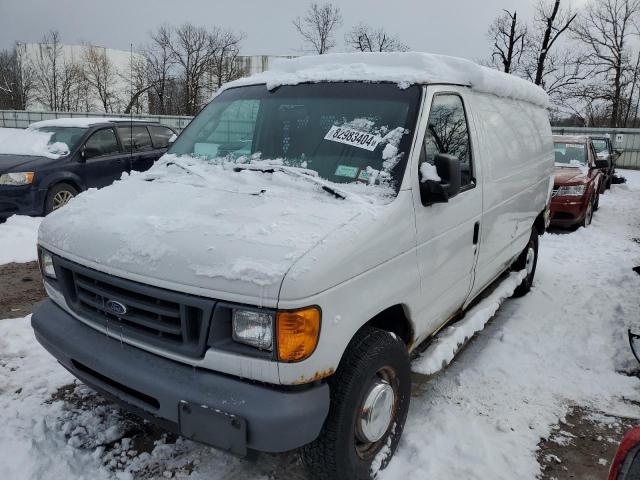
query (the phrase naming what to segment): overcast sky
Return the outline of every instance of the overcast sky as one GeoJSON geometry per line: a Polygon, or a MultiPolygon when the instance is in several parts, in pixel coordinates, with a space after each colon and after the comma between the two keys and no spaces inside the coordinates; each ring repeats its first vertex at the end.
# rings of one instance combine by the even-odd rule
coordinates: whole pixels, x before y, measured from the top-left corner
{"type": "MultiPolygon", "coordinates": [[[[0,0],[0,48],[10,47],[14,42],[38,42],[45,32],[55,28],[60,31],[64,43],[73,44],[87,42],[107,47],[128,50],[131,43],[136,47],[147,43],[149,32],[164,23],[177,24],[188,22],[205,26],[216,25],[243,31],[248,35],[242,46],[242,54],[301,54],[302,42],[291,21],[298,15],[302,15],[309,2],[299,0],[0,0]]],[[[516,9],[521,17],[531,18],[535,0],[343,0],[335,2],[341,9],[345,23],[337,36],[338,44],[336,51],[344,50],[343,33],[351,26],[360,22],[382,27],[397,36],[414,50],[460,56],[476,60],[487,56],[490,48],[485,34],[492,20],[503,8],[516,9]]],[[[587,0],[563,0],[581,6],[587,0]]]]}

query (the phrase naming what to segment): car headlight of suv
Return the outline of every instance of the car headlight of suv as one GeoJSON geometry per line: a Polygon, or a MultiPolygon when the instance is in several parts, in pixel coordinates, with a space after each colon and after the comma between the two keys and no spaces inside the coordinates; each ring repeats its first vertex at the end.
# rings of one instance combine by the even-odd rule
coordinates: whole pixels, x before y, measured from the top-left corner
{"type": "Polygon", "coordinates": [[[269,311],[263,311],[238,308],[234,308],[232,312],[232,337],[234,341],[255,347],[262,350],[273,351],[274,312],[269,311]]]}
{"type": "Polygon", "coordinates": [[[560,186],[557,193],[557,196],[583,196],[587,185],[582,184],[583,185],[565,186],[560,186]]]}
{"type": "Polygon", "coordinates": [[[15,186],[32,184],[34,176],[34,172],[12,172],[0,175],[0,185],[10,185],[15,186]]]}

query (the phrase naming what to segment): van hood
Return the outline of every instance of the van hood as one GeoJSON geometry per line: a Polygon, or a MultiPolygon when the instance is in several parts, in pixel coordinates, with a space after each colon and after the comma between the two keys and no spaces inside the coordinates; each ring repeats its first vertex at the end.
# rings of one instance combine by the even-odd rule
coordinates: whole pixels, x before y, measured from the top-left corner
{"type": "Polygon", "coordinates": [[[0,154],[0,173],[19,171],[18,168],[36,168],[41,166],[44,164],[52,162],[53,160],[42,156],[24,155],[0,154]]]}
{"type": "Polygon", "coordinates": [[[587,180],[587,176],[588,170],[584,167],[555,167],[554,174],[554,184],[557,185],[574,184],[585,183],[587,180]]]}
{"type": "Polygon", "coordinates": [[[39,244],[71,260],[112,274],[170,289],[235,301],[254,302],[258,296],[261,304],[275,306],[283,278],[296,261],[331,233],[385,203],[376,195],[380,187],[354,186],[380,200],[380,204],[338,198],[306,180],[282,172],[234,171],[233,167],[199,160],[198,176],[164,160],[145,173],[124,174],[122,180],[105,189],[85,191],[63,208],[46,217],[39,230],[39,244]]]}

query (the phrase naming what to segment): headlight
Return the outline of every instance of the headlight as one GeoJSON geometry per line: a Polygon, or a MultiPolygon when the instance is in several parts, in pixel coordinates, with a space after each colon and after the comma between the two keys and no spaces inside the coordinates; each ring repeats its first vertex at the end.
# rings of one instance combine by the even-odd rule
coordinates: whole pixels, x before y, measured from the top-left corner
{"type": "Polygon", "coordinates": [[[0,185],[11,185],[15,186],[22,185],[27,185],[32,183],[34,176],[34,172],[13,172],[0,175],[0,185]]]}
{"type": "Polygon", "coordinates": [[[40,264],[41,272],[44,277],[48,277],[53,279],[57,279],[53,263],[53,259],[51,254],[44,250],[41,250],[40,260],[40,264]]]}
{"type": "Polygon", "coordinates": [[[273,323],[274,317],[272,312],[263,312],[256,310],[233,309],[232,316],[232,337],[234,341],[252,346],[264,350],[272,351],[273,347],[273,323]]]}
{"type": "Polygon", "coordinates": [[[557,196],[581,196],[585,193],[586,185],[582,184],[583,185],[565,186],[560,186],[558,190],[557,196]]]}

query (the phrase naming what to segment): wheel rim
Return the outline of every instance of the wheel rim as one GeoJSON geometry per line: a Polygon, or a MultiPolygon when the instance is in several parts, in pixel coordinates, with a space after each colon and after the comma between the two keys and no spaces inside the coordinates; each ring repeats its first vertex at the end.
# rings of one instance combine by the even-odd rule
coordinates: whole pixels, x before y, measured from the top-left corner
{"type": "Polygon", "coordinates": [[[53,198],[53,210],[56,210],[65,205],[69,202],[74,195],[69,191],[63,190],[56,193],[53,198]]]}
{"type": "Polygon", "coordinates": [[[356,420],[355,437],[356,452],[361,458],[365,458],[376,452],[382,441],[392,425],[398,408],[399,390],[396,376],[394,370],[389,367],[382,367],[373,377],[359,408],[356,420]]]}
{"type": "Polygon", "coordinates": [[[534,266],[535,254],[535,250],[531,247],[529,247],[527,251],[525,266],[526,268],[527,276],[530,276],[532,274],[534,266]]]}

